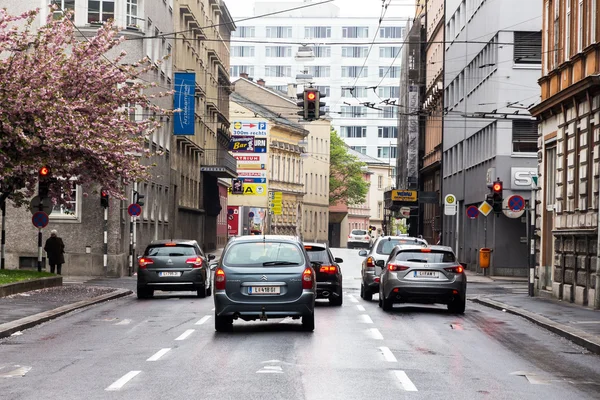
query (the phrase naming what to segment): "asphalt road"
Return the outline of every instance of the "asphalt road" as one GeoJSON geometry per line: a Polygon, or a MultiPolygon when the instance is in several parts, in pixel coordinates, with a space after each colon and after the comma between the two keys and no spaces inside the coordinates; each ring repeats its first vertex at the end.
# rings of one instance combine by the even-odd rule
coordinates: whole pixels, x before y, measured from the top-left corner
{"type": "MultiPolygon", "coordinates": [[[[277,319],[266,322],[235,322],[233,333],[217,334],[214,329],[212,300],[183,295],[159,295],[154,300],[140,301],[131,296],[81,310],[0,341],[0,398],[4,400],[31,399],[129,399],[404,399],[600,399],[600,357],[595,355],[518,317],[468,302],[465,316],[450,315],[443,306],[420,307],[404,306],[386,314],[377,305],[377,297],[368,303],[359,298],[360,257],[357,250],[335,249],[333,254],[344,259],[343,267],[345,292],[343,307],[330,307],[325,301],[316,309],[316,330],[312,333],[302,332],[298,321],[277,319]]],[[[468,290],[477,293],[486,291],[485,284],[470,284],[468,290]]]]}

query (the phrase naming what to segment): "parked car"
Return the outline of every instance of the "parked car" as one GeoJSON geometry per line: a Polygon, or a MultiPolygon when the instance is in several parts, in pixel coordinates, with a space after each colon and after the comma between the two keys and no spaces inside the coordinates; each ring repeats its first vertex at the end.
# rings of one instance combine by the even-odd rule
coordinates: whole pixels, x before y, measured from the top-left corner
{"type": "Polygon", "coordinates": [[[452,249],[446,246],[431,246],[399,245],[393,249],[382,272],[379,293],[379,306],[388,311],[392,309],[394,303],[403,303],[446,304],[450,312],[461,314],[465,312],[467,280],[463,266],[458,263],[452,249]]]}
{"type": "Polygon", "coordinates": [[[171,291],[196,291],[198,297],[203,298],[211,294],[211,285],[209,261],[215,259],[214,255],[205,255],[195,240],[161,240],[153,241],[148,245],[143,254],[138,260],[137,285],[137,296],[141,299],[153,297],[154,290],[171,291]]]}
{"type": "Polygon", "coordinates": [[[259,319],[264,322],[270,318],[282,318],[290,316],[294,319],[302,318],[302,327],[309,332],[314,330],[314,310],[316,295],[316,274],[302,243],[298,237],[266,235],[264,236],[244,236],[230,240],[226,246],[214,274],[215,330],[220,332],[230,330],[234,320],[239,318],[248,321],[259,319]]]}
{"type": "Polygon", "coordinates": [[[372,244],[374,239],[369,234],[367,230],[359,229],[353,229],[348,236],[348,240],[347,245],[348,249],[353,249],[359,247],[366,248],[370,248],[372,244]]]}
{"type": "Polygon", "coordinates": [[[319,265],[315,267],[317,287],[317,299],[322,298],[328,299],[330,304],[334,306],[341,306],[343,302],[342,279],[342,272],[339,265],[344,260],[333,256],[329,248],[326,244],[314,243],[304,243],[304,247],[309,257],[310,261],[319,265]]]}
{"type": "Polygon", "coordinates": [[[379,285],[380,275],[384,266],[385,262],[396,245],[403,244],[412,244],[424,246],[428,245],[427,241],[420,238],[410,237],[406,235],[399,236],[380,236],[375,242],[370,251],[362,250],[358,254],[365,258],[362,263],[361,274],[361,282],[360,297],[368,301],[372,301],[372,295],[379,292],[379,285]]]}

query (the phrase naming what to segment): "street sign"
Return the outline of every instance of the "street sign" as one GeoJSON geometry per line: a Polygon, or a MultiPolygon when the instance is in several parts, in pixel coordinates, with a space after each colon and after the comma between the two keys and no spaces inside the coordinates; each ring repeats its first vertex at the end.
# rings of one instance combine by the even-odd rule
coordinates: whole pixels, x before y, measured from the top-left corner
{"type": "Polygon", "coordinates": [[[444,214],[450,216],[456,215],[458,207],[457,208],[457,203],[456,198],[453,194],[449,194],[445,196],[444,203],[444,214]]]}
{"type": "Polygon", "coordinates": [[[36,196],[31,200],[30,205],[30,210],[32,214],[35,214],[36,212],[41,211],[49,215],[52,213],[53,205],[52,200],[49,198],[44,198],[40,201],[40,196],[36,196]],[[41,202],[42,207],[40,211],[40,204],[41,202]]]}
{"type": "Polygon", "coordinates": [[[32,221],[33,225],[37,228],[43,228],[47,226],[49,222],[49,215],[42,211],[37,211],[39,212],[34,213],[32,217],[32,221]]]}
{"type": "Polygon", "coordinates": [[[485,201],[483,201],[480,205],[478,209],[480,213],[484,215],[484,216],[488,216],[489,214],[493,209],[492,205],[485,201]]]}
{"type": "Polygon", "coordinates": [[[466,210],[466,214],[468,218],[473,219],[477,218],[479,214],[480,213],[478,208],[475,206],[469,206],[466,210]]]}
{"type": "Polygon", "coordinates": [[[519,218],[523,215],[525,211],[524,206],[525,208],[525,202],[523,199],[523,208],[520,210],[512,210],[510,204],[510,200],[514,197],[521,197],[519,196],[511,196],[511,197],[504,199],[502,205],[502,210],[503,214],[507,216],[508,218],[512,218],[514,219],[519,218]]]}
{"type": "Polygon", "coordinates": [[[258,122],[256,121],[233,121],[233,136],[267,136],[267,121],[262,121],[258,122]]]}
{"type": "Polygon", "coordinates": [[[135,203],[128,205],[128,214],[133,217],[141,215],[142,210],[141,206],[135,203]]]}
{"type": "Polygon", "coordinates": [[[525,201],[523,197],[519,195],[513,195],[508,198],[508,208],[513,211],[520,211],[524,209],[525,207],[525,201]]]}
{"type": "Polygon", "coordinates": [[[393,201],[397,201],[416,202],[417,200],[417,191],[403,190],[392,190],[391,199],[393,201]]]}
{"type": "Polygon", "coordinates": [[[408,218],[410,217],[410,211],[411,211],[410,207],[403,207],[401,208],[400,209],[400,213],[403,217],[408,218]]]}

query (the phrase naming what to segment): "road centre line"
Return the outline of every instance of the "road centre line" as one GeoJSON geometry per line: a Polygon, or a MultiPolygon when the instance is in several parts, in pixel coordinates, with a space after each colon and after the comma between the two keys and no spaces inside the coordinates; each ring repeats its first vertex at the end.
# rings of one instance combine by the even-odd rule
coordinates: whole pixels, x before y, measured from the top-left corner
{"type": "Polygon", "coordinates": [[[114,391],[119,390],[129,381],[139,374],[142,371],[130,371],[122,377],[105,389],[107,391],[114,391]]]}
{"type": "Polygon", "coordinates": [[[397,362],[397,359],[388,347],[379,347],[386,361],[391,362],[397,362]]]}
{"type": "Polygon", "coordinates": [[[209,315],[205,315],[207,316],[202,317],[199,321],[194,324],[197,325],[201,325],[205,323],[208,319],[210,319],[211,316],[209,315]]]}
{"type": "Polygon", "coordinates": [[[405,390],[408,391],[418,391],[416,387],[404,371],[396,370],[394,371],[393,371],[396,377],[400,382],[405,390]]]}
{"type": "Polygon", "coordinates": [[[158,360],[164,355],[172,349],[170,348],[164,348],[155,353],[154,355],[147,359],[147,361],[156,361],[158,360]]]}
{"type": "Polygon", "coordinates": [[[366,314],[361,314],[360,317],[362,321],[361,322],[363,323],[372,324],[373,322],[371,318],[366,314]]]}
{"type": "Polygon", "coordinates": [[[383,337],[379,330],[376,328],[372,328],[367,330],[372,338],[376,340],[383,340],[383,337]]]}
{"type": "Polygon", "coordinates": [[[195,331],[194,329],[191,329],[187,330],[177,338],[175,340],[179,341],[184,340],[195,331]]]}
{"type": "Polygon", "coordinates": [[[348,295],[348,296],[351,302],[352,301],[354,303],[358,303],[358,300],[352,295],[348,295]]]}
{"type": "Polygon", "coordinates": [[[364,306],[360,305],[357,305],[358,310],[362,312],[366,311],[365,310],[364,306]]]}

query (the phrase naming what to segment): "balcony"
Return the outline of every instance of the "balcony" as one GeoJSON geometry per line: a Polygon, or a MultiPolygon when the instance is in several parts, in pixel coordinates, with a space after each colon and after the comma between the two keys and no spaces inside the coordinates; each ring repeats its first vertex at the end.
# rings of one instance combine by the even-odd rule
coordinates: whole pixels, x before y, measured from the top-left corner
{"type": "Polygon", "coordinates": [[[235,158],[224,149],[209,149],[204,151],[201,168],[201,172],[205,172],[219,178],[237,178],[237,163],[235,158]]]}

